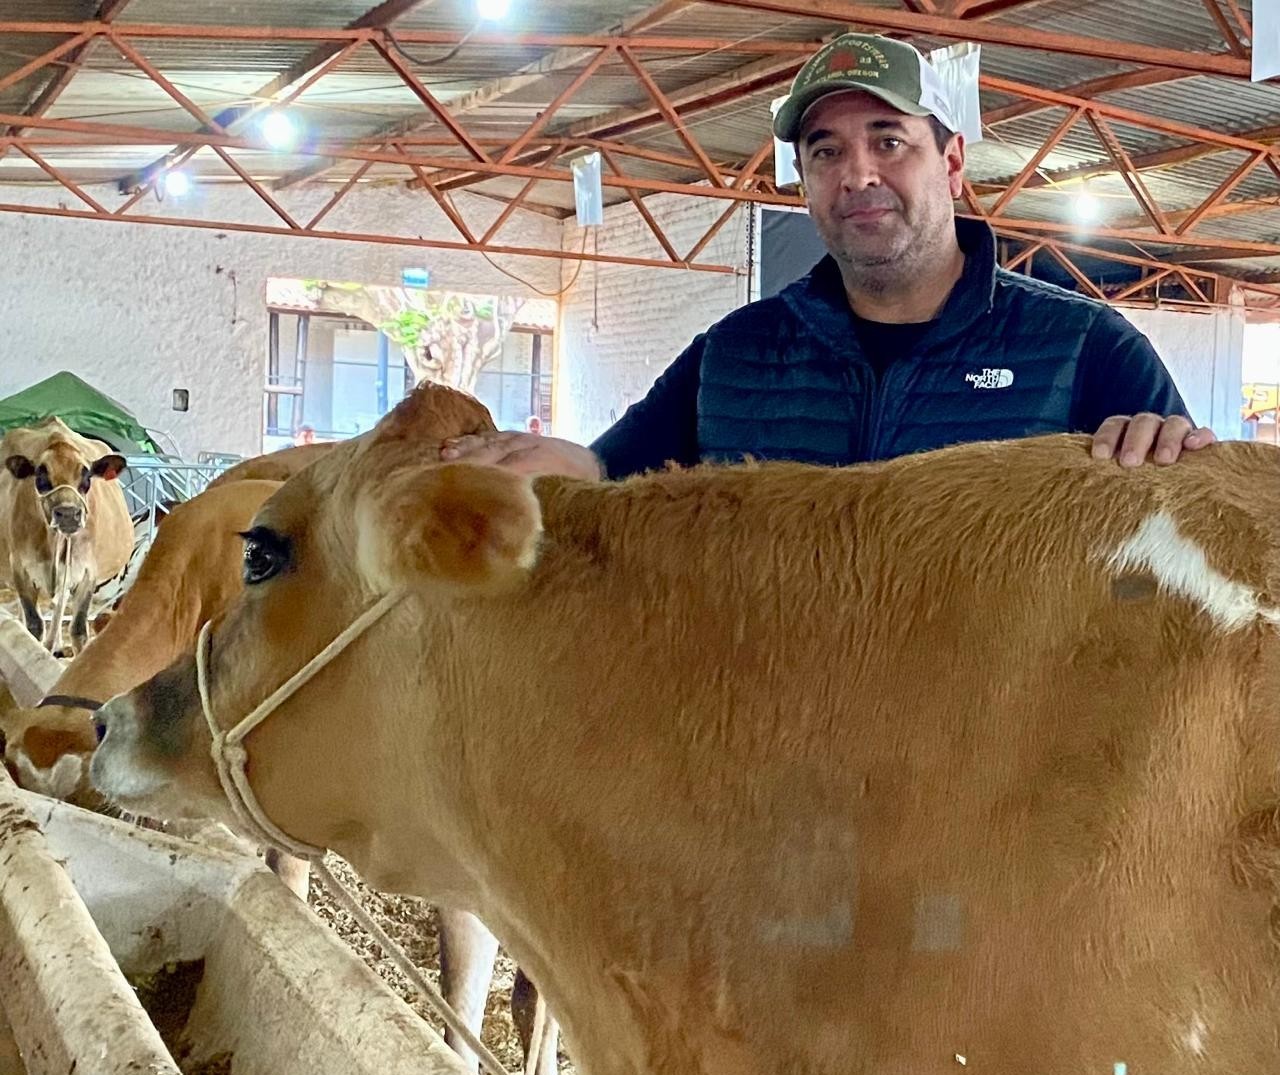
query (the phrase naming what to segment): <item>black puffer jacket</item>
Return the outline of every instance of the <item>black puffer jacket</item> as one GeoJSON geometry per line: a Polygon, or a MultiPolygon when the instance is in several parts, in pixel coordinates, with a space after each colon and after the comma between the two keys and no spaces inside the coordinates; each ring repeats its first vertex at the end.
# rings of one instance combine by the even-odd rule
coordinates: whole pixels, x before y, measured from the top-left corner
{"type": "Polygon", "coordinates": [[[676,462],[731,461],[746,455],[836,465],[887,458],[968,441],[1013,438],[1051,432],[1093,432],[1107,416],[1149,411],[1165,415],[1188,413],[1174,383],[1145,336],[1106,305],[996,267],[993,233],[982,222],[957,220],[957,236],[966,256],[965,270],[935,324],[911,352],[891,361],[880,378],[862,355],[838,270],[830,256],[779,295],[737,309],[697,337],[638,402],[592,445],[613,478],[676,462]]]}

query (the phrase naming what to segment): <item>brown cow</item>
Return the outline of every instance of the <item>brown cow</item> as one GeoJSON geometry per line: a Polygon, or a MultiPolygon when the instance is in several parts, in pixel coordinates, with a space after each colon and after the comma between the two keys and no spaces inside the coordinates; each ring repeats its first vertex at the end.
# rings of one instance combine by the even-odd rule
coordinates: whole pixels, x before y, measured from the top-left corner
{"type": "Polygon", "coordinates": [[[95,586],[121,573],[134,547],[132,524],[122,491],[114,480],[126,467],[125,460],[102,443],[77,435],[55,416],[32,426],[8,431],[0,441],[0,542],[0,567],[19,596],[28,630],[40,640],[45,630],[40,604],[42,597],[54,602],[49,649],[61,650],[64,613],[69,600],[73,612],[71,639],[76,652],[88,642],[88,610],[95,586]]]}
{"type": "Polygon", "coordinates": [[[240,461],[211,481],[206,488],[215,488],[227,484],[248,479],[283,481],[292,475],[323,456],[334,444],[326,442],[289,447],[240,461]]]}
{"type": "MultiPolygon", "coordinates": [[[[210,721],[228,731],[368,610],[363,630],[247,736],[248,780],[263,817],[297,841],[337,849],[375,884],[475,909],[544,987],[581,1069],[596,1075],[695,1075],[991,1072],[1272,1075],[1280,1062],[1280,638],[1280,450],[1264,444],[1225,443],[1172,466],[1128,469],[1091,459],[1087,437],[972,445],[839,471],[784,464],[660,473],[617,484],[523,478],[492,467],[429,464],[413,437],[421,393],[400,406],[366,439],[344,445],[285,485],[256,518],[248,553],[253,585],[208,635],[204,661],[210,721]]],[[[227,810],[191,656],[103,710],[106,738],[92,762],[95,785],[125,806],[156,811],[227,810]]]]}

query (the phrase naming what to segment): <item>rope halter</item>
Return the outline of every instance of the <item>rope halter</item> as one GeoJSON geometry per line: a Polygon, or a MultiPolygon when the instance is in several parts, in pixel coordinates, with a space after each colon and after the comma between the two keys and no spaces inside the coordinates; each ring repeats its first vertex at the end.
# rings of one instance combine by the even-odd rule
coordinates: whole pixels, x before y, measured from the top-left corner
{"type": "Polygon", "coordinates": [[[223,790],[238,821],[263,843],[273,845],[297,857],[317,861],[323,857],[324,849],[293,839],[276,826],[265,813],[254,794],[247,775],[248,756],[244,744],[245,738],[296,692],[306,684],[404,598],[404,592],[396,591],[383,597],[367,609],[317,654],[231,729],[224,731],[215,719],[210,692],[211,621],[207,621],[200,630],[196,648],[196,673],[202,711],[211,735],[211,754],[223,790]]]}

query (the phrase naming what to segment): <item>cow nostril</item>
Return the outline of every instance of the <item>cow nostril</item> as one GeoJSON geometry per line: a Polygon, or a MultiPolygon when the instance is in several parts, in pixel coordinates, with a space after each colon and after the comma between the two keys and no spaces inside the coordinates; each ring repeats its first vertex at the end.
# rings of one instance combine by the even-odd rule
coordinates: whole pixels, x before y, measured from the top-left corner
{"type": "Polygon", "coordinates": [[[107,733],[107,725],[105,719],[99,715],[94,715],[93,722],[96,738],[99,744],[103,741],[107,733]]]}

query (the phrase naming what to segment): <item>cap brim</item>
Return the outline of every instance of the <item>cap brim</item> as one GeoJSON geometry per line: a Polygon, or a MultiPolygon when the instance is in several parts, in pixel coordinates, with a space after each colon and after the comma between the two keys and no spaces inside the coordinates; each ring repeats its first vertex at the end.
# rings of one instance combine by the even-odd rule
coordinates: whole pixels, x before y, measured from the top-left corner
{"type": "Polygon", "coordinates": [[[846,80],[830,80],[791,95],[774,116],[773,128],[774,136],[783,141],[794,143],[798,137],[807,111],[819,100],[834,94],[854,91],[868,93],[905,114],[923,116],[932,114],[930,109],[897,93],[862,81],[846,80]]]}

